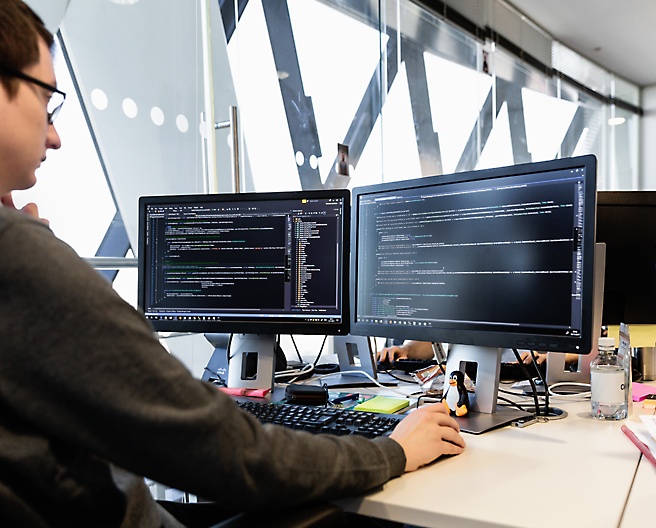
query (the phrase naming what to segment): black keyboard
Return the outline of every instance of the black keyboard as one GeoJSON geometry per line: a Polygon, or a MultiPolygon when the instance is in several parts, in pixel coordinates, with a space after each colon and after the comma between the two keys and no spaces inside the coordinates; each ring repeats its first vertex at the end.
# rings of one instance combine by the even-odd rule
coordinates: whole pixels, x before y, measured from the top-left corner
{"type": "Polygon", "coordinates": [[[377,372],[383,372],[393,370],[397,370],[409,373],[437,364],[434,359],[426,360],[404,358],[402,359],[397,359],[391,363],[383,362],[379,362],[377,365],[377,372]]]}
{"type": "Polygon", "coordinates": [[[270,423],[314,433],[323,433],[337,435],[347,435],[352,434],[364,436],[370,438],[389,435],[399,421],[403,419],[403,415],[392,415],[342,409],[338,408],[308,406],[283,403],[279,404],[248,401],[239,401],[239,406],[256,417],[263,423],[270,423]]]}
{"type": "MultiPolygon", "coordinates": [[[[527,380],[528,378],[524,372],[521,365],[516,362],[502,362],[500,368],[500,381],[516,381],[527,380]]],[[[531,364],[525,364],[524,366],[530,377],[537,377],[538,375],[535,369],[535,366],[531,364]]],[[[546,375],[546,361],[544,363],[538,366],[544,378],[546,375]]]]}

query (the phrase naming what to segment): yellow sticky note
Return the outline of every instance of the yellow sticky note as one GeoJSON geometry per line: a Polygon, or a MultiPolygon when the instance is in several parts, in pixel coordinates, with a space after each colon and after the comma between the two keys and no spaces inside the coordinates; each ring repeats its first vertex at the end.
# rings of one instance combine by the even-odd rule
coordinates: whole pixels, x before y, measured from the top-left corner
{"type": "Polygon", "coordinates": [[[377,396],[359,404],[354,407],[354,410],[361,411],[389,414],[394,413],[408,406],[410,402],[406,399],[394,398],[382,396],[377,396]]]}
{"type": "Polygon", "coordinates": [[[643,402],[643,408],[648,409],[655,409],[656,407],[656,400],[649,399],[645,399],[643,402]]]}

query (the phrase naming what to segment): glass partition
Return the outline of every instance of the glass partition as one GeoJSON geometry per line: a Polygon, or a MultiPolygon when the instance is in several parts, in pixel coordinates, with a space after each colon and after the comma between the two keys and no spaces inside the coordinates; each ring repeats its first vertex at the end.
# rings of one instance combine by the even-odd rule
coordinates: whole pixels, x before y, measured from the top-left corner
{"type": "Polygon", "coordinates": [[[99,0],[70,3],[61,28],[62,52],[56,61],[59,84],[70,94],[57,122],[64,144],[39,171],[36,189],[17,195],[17,201],[38,200],[55,233],[68,242],[83,256],[126,256],[135,243],[137,198],[146,194],[231,192],[232,139],[226,130],[214,130],[215,152],[208,142],[204,113],[210,100],[216,122],[227,119],[228,105],[238,106],[243,182],[246,191],[271,191],[355,186],[591,153],[598,156],[600,189],[637,188],[639,115],[596,96],[594,90],[613,90],[635,103],[635,87],[579,60],[555,44],[556,63],[571,77],[553,77],[537,69],[493,43],[468,32],[412,0],[358,0],[142,1],[129,5],[99,0]],[[216,163],[217,185],[208,186],[207,155],[216,163]],[[348,147],[347,171],[338,168],[339,144],[348,147]],[[71,200],[72,206],[61,208],[61,200],[71,200]]]}

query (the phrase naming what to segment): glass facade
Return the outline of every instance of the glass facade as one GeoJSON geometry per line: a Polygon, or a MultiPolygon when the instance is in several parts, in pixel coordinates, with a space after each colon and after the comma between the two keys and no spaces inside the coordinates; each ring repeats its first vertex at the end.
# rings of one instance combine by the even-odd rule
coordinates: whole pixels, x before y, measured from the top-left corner
{"type": "MultiPolygon", "coordinates": [[[[227,55],[223,69],[214,68],[214,94],[234,94],[239,109],[245,191],[269,191],[354,186],[591,153],[599,158],[599,189],[634,189],[638,184],[639,115],[595,94],[593,88],[604,87],[634,105],[638,99],[632,85],[591,76],[592,87],[540,71],[492,42],[479,39],[409,0],[211,0],[214,14],[210,22],[222,42],[213,41],[214,53],[227,55]],[[338,170],[339,144],[348,146],[348,171],[338,170]]],[[[113,226],[123,230],[121,218],[132,212],[115,197],[129,201],[118,187],[134,177],[112,175],[112,163],[103,163],[89,123],[93,123],[70,96],[57,121],[64,145],[40,170],[38,187],[21,195],[17,201],[38,200],[57,235],[68,242],[83,256],[95,256],[113,226]],[[77,207],[61,208],[62,196],[74,197],[77,207]]],[[[165,173],[171,163],[154,162],[151,166],[163,173],[159,190],[154,175],[146,193],[181,192],[177,178],[194,177],[190,187],[200,193],[198,159],[202,157],[193,101],[184,131],[172,128],[175,112],[164,100],[155,106],[162,116],[147,125],[158,134],[145,143],[139,165],[145,175],[149,161],[164,157],[168,147],[157,147],[157,137],[167,137],[178,149],[184,140],[191,143],[174,174],[165,173]]],[[[174,37],[169,44],[176,49],[188,28],[176,20],[187,19],[190,28],[197,19],[196,32],[186,37],[200,43],[201,16],[187,1],[167,0],[175,6],[174,37]]],[[[200,81],[176,74],[187,65],[181,55],[165,71],[174,84],[177,105],[186,93],[203,91],[200,81]]],[[[72,95],[76,93],[64,61],[57,59],[59,85],[72,95]]],[[[134,292],[134,279],[120,279],[122,274],[135,274],[134,269],[120,272],[115,287],[134,292]]],[[[93,83],[76,83],[82,100],[91,101],[93,83]]],[[[225,158],[226,138],[217,131],[217,157],[225,158]]],[[[74,4],[63,23],[73,38],[74,4]]],[[[219,179],[219,192],[233,192],[227,178],[219,179]]],[[[128,140],[138,147],[145,135],[135,134],[128,140]]],[[[133,220],[127,221],[129,239],[134,240],[133,220]]],[[[86,20],[94,6],[84,2],[86,20]]],[[[134,9],[148,9],[148,2],[139,2],[134,9]]],[[[130,56],[124,57],[126,71],[130,71],[130,56]]],[[[151,78],[150,91],[159,90],[151,78]]]]}
{"type": "MultiPolygon", "coordinates": [[[[233,9],[222,9],[232,72],[238,72],[237,96],[244,121],[244,138],[249,147],[254,191],[297,185],[305,187],[359,185],[591,153],[600,159],[599,188],[632,188],[637,182],[638,115],[614,106],[595,94],[593,90],[609,91],[614,87],[612,76],[596,70],[584,74],[595,85],[590,89],[541,72],[492,43],[477,39],[410,1],[281,0],[240,2],[241,16],[235,21],[233,9]],[[346,178],[336,172],[337,144],[349,146],[350,174],[346,178]],[[254,63],[254,50],[264,58],[254,63]]],[[[622,94],[633,100],[630,84],[616,83],[622,94]]]]}

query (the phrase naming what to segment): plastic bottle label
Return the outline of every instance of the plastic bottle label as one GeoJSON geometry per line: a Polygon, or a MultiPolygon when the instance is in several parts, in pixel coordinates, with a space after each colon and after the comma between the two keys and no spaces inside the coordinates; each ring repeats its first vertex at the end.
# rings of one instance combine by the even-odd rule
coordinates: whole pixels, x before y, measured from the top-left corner
{"type": "Polygon", "coordinates": [[[626,402],[625,388],[626,390],[624,370],[619,370],[609,371],[591,371],[591,402],[612,403],[622,404],[626,402]]]}

